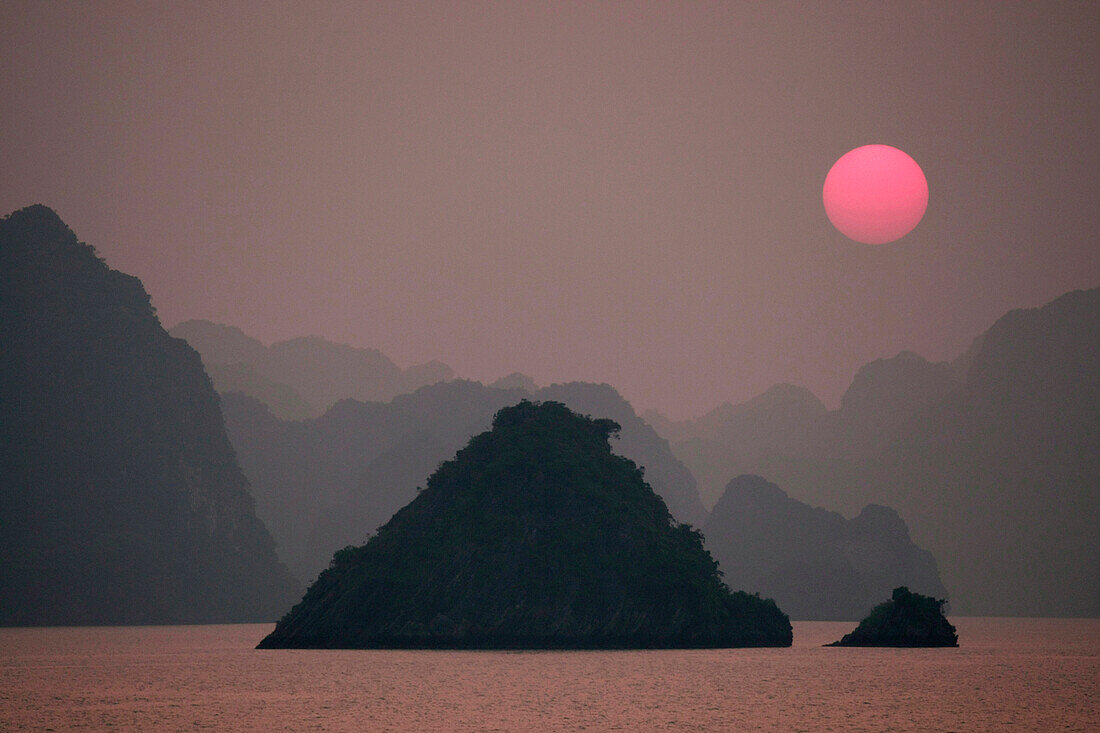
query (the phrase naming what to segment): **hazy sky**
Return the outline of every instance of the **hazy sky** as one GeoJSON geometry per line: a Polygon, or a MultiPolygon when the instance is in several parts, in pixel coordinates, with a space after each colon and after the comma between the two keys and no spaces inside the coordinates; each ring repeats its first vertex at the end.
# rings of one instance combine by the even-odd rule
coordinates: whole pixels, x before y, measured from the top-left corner
{"type": "Polygon", "coordinates": [[[141,277],[166,327],[192,317],[232,324],[267,342],[307,333],[382,350],[402,366],[438,358],[466,377],[489,380],[519,369],[542,383],[578,379],[613,383],[639,410],[653,406],[679,418],[752,396],[778,381],[800,383],[834,404],[860,364],[910,348],[933,360],[953,358],[1007,309],[1039,305],[1068,290],[1100,285],[1100,84],[1100,3],[988,2],[503,3],[6,2],[0,8],[0,214],[37,202],[49,205],[113,267],[141,277]],[[928,177],[931,198],[924,222],[900,242],[876,247],[852,243],[830,227],[819,198],[825,173],[844,151],[868,143],[889,143],[913,155],[928,177]]]}

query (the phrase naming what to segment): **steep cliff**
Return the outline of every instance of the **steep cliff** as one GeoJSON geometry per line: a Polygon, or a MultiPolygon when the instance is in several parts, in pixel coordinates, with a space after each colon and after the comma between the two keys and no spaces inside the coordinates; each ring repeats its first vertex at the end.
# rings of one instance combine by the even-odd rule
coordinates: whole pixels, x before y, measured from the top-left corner
{"type": "Polygon", "coordinates": [[[11,625],[176,623],[271,620],[296,590],[290,575],[277,560],[272,539],[254,513],[252,501],[224,429],[217,396],[194,349],[163,331],[139,279],[110,269],[88,245],[82,244],[52,210],[37,204],[0,220],[0,440],[0,623],[11,625]]]}

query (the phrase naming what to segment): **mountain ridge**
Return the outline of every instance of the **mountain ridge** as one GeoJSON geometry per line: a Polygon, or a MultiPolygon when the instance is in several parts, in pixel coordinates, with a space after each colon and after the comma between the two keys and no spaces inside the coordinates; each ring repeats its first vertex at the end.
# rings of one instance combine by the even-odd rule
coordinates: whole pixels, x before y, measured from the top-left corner
{"type": "Polygon", "coordinates": [[[701,480],[701,493],[709,500],[720,477],[745,473],[766,476],[799,500],[853,514],[867,503],[889,504],[905,516],[915,538],[939,559],[944,581],[952,590],[953,612],[983,615],[1100,616],[1100,446],[1100,385],[1095,372],[1100,359],[1100,288],[1069,292],[1040,307],[1014,310],[997,319],[955,362],[934,364],[906,352],[862,367],[840,408],[805,420],[763,448],[751,423],[725,433],[694,431],[691,420],[664,426],[674,436],[673,451],[701,480]],[[1036,592],[1021,595],[1012,589],[1031,584],[1036,592]]]}
{"type": "Polygon", "coordinates": [[[795,620],[854,620],[862,617],[880,597],[902,584],[937,597],[947,598],[934,557],[912,543],[906,524],[894,509],[870,503],[856,517],[847,520],[837,512],[810,506],[792,498],[774,484],[758,476],[741,475],[731,481],[703,528],[706,543],[731,586],[772,597],[795,620]]]}
{"type": "Polygon", "coordinates": [[[444,363],[435,360],[401,369],[379,349],[356,347],[332,341],[319,336],[301,336],[275,342],[268,346],[237,328],[200,319],[192,319],[176,324],[169,333],[186,340],[201,354],[219,392],[241,391],[257,397],[266,402],[280,418],[289,419],[316,418],[341,399],[352,398],[362,401],[386,401],[422,386],[455,378],[452,369],[444,363]]]}

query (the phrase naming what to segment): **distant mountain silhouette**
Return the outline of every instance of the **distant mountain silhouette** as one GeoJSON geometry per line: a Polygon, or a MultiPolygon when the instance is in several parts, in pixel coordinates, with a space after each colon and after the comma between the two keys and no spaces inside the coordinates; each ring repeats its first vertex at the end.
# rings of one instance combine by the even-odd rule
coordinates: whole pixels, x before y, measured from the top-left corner
{"type": "Polygon", "coordinates": [[[140,280],[111,269],[48,208],[37,204],[0,219],[0,462],[0,625],[126,624],[267,621],[298,591],[291,577],[277,559],[272,539],[253,511],[253,502],[226,435],[217,397],[195,350],[162,329],[140,280]]]}
{"type": "Polygon", "coordinates": [[[900,584],[943,598],[947,596],[932,556],[912,543],[904,522],[892,508],[869,504],[853,519],[791,499],[777,486],[757,476],[744,475],[732,480],[703,527],[707,545],[731,586],[773,598],[795,620],[845,620],[861,618],[880,599],[900,584]]]}
{"type": "Polygon", "coordinates": [[[517,371],[493,381],[489,386],[494,388],[503,389],[521,389],[532,394],[539,389],[533,378],[517,371]]]}
{"type": "Polygon", "coordinates": [[[275,414],[284,419],[295,420],[305,419],[315,415],[317,410],[302,398],[293,388],[288,385],[273,381],[258,373],[251,365],[241,362],[220,364],[216,363],[205,365],[206,370],[219,393],[239,392],[251,395],[265,404],[275,414]]]}
{"type": "Polygon", "coordinates": [[[171,335],[185,340],[200,353],[205,363],[220,364],[249,364],[260,363],[266,359],[268,349],[262,342],[249,336],[236,327],[218,324],[203,320],[189,320],[179,324],[169,330],[171,335]]]}
{"type": "Polygon", "coordinates": [[[1040,308],[1014,311],[999,319],[982,337],[963,385],[933,408],[908,424],[881,454],[868,473],[868,490],[889,494],[941,561],[955,611],[986,614],[1100,616],[1100,345],[1100,289],[1071,292],[1040,308]],[[955,589],[968,589],[964,600],[955,589]]]}
{"type": "MultiPolygon", "coordinates": [[[[223,407],[231,439],[257,498],[257,510],[277,539],[284,561],[299,578],[307,582],[326,566],[334,551],[348,544],[360,544],[398,509],[413,499],[432,469],[462,446],[472,436],[488,428],[496,411],[532,396],[524,389],[495,389],[472,381],[456,380],[427,386],[386,403],[343,400],[319,418],[298,422],[279,421],[259,403],[238,394],[223,395],[223,407]]],[[[633,413],[631,406],[608,385],[576,383],[551,386],[534,394],[537,399],[558,399],[579,412],[618,420],[623,427],[612,449],[644,466],[649,483],[666,499],[675,518],[700,524],[704,515],[690,472],[675,459],[667,443],[633,413]]]]}
{"type": "Polygon", "coordinates": [[[479,434],[428,478],[423,490],[362,547],[341,549],[303,598],[259,645],[264,648],[299,647],[589,648],[787,646],[792,642],[790,622],[774,603],[725,587],[696,530],[673,522],[663,502],[643,480],[641,471],[630,461],[612,454],[607,440],[619,427],[612,420],[580,417],[558,402],[524,402],[497,412],[490,431],[479,434]]]}
{"type": "Polygon", "coordinates": [[[228,432],[257,498],[257,510],[278,541],[281,556],[297,577],[308,583],[325,567],[336,548],[361,543],[397,510],[412,500],[433,468],[459,448],[472,435],[487,428],[496,410],[523,399],[525,392],[491,389],[475,382],[458,380],[430,385],[386,403],[342,400],[319,418],[296,422],[278,420],[259,402],[242,394],[223,394],[223,406],[228,432]],[[435,451],[425,457],[424,450],[435,451]]]}
{"type": "Polygon", "coordinates": [[[386,401],[424,385],[453,379],[451,368],[436,360],[402,370],[380,351],[353,347],[328,341],[318,337],[300,337],[266,346],[236,328],[199,320],[190,320],[171,328],[172,335],[187,340],[200,354],[219,392],[242,391],[266,403],[277,416],[286,419],[300,419],[317,416],[341,399],[356,399],[362,401],[386,401]]]}
{"type": "Polygon", "coordinates": [[[802,501],[853,513],[866,503],[889,503],[905,516],[915,537],[937,557],[956,614],[1100,616],[1100,399],[1100,289],[1070,292],[1041,308],[1012,311],[977,338],[971,348],[952,364],[931,364],[910,353],[870,363],[859,372],[838,409],[805,418],[805,422],[762,446],[758,436],[768,434],[767,424],[780,421],[766,412],[745,426],[728,419],[663,424],[678,457],[709,484],[723,473],[763,475],[802,501]]]}
{"type": "Polygon", "coordinates": [[[423,430],[406,434],[392,447],[375,456],[365,467],[355,482],[356,490],[343,492],[329,511],[317,513],[305,539],[304,554],[310,564],[303,572],[303,577],[312,578],[325,567],[336,549],[362,543],[366,537],[386,522],[400,509],[415,498],[416,491],[439,465],[446,455],[454,453],[432,432],[423,430]]]}
{"type": "Polygon", "coordinates": [[[825,406],[807,389],[787,384],[778,384],[748,402],[737,405],[726,403],[697,419],[680,423],[655,419],[654,425],[662,425],[663,434],[673,443],[675,455],[688,466],[699,482],[699,493],[712,506],[724,492],[726,485],[732,477],[745,473],[776,455],[785,457],[808,455],[813,428],[827,413],[825,406]]]}

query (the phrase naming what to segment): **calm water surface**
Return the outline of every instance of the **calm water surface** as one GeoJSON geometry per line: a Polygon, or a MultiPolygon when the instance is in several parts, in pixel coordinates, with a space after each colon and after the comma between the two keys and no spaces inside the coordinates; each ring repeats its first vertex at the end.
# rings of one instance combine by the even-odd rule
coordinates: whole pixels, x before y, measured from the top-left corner
{"type": "Polygon", "coordinates": [[[788,649],[611,652],[257,651],[252,648],[272,625],[0,629],[0,730],[138,729],[299,730],[734,730],[841,731],[1100,730],[1100,620],[955,618],[962,646],[957,649],[913,650],[823,648],[853,628],[854,623],[796,622],[794,646],[788,649]]]}

